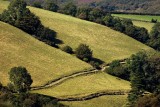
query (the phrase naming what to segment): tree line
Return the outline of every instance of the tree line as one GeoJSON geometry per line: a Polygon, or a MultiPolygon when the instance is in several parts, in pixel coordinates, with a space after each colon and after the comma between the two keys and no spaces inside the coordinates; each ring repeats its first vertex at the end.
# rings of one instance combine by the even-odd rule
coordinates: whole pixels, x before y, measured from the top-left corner
{"type": "Polygon", "coordinates": [[[70,54],[75,54],[75,56],[81,60],[86,62],[93,66],[94,67],[98,69],[100,68],[100,64],[101,64],[104,62],[100,60],[93,57],[93,52],[90,47],[86,44],[79,44],[77,48],[76,48],[74,52],[73,49],[69,46],[64,46],[60,49],[63,51],[70,54]]]}
{"type": "MultiPolygon", "coordinates": [[[[146,29],[142,27],[138,27],[133,25],[132,20],[128,19],[122,19],[115,17],[111,16],[111,14],[107,12],[100,8],[82,7],[78,7],[71,2],[63,6],[59,7],[54,1],[48,0],[47,0],[43,8],[42,6],[40,7],[48,10],[65,14],[85,20],[95,22],[106,26],[111,28],[115,30],[123,33],[145,44],[152,47],[153,48],[157,50],[159,50],[160,46],[159,43],[160,43],[159,39],[160,37],[155,37],[155,34],[152,32],[156,32],[160,33],[155,29],[158,28],[159,24],[156,24],[153,28],[151,33],[149,34],[147,29],[146,29]],[[53,8],[55,9],[52,9],[53,8]]],[[[156,23],[158,23],[156,19],[152,19],[151,22],[156,23]]],[[[33,6],[37,6],[35,5],[33,4],[33,6]]],[[[41,5],[41,3],[38,4],[41,5]]],[[[158,33],[157,35],[159,35],[158,33]]],[[[37,2],[36,3],[37,5],[37,2]]]]}
{"type": "Polygon", "coordinates": [[[42,24],[39,18],[34,14],[26,7],[28,5],[22,0],[13,0],[9,5],[7,10],[4,10],[2,14],[0,16],[0,21],[2,21],[10,24],[30,34],[42,41],[52,46],[57,47],[56,43],[57,44],[61,42],[60,40],[56,39],[56,32],[43,25],[42,24]]]}

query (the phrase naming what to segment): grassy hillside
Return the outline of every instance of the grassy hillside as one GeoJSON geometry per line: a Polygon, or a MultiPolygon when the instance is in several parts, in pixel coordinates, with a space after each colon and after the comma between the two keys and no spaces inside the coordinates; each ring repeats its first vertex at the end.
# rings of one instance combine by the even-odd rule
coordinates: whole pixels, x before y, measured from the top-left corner
{"type": "Polygon", "coordinates": [[[152,28],[154,25],[154,23],[151,23],[152,17],[154,19],[158,19],[156,20],[160,21],[160,16],[156,16],[142,15],[135,15],[121,14],[111,14],[116,17],[123,18],[132,19],[133,20],[133,24],[136,26],[143,27],[145,28],[150,32],[152,28]]]}
{"type": "Polygon", "coordinates": [[[8,5],[8,1],[6,1],[0,0],[0,13],[4,11],[3,10],[7,8],[8,5]]]}
{"type": "MultiPolygon", "coordinates": [[[[128,57],[132,54],[136,53],[141,50],[145,50],[149,51],[152,50],[152,49],[145,45],[129,37],[128,36],[113,30],[107,27],[94,23],[86,21],[69,16],[44,10],[31,7],[29,7],[31,11],[41,18],[40,19],[44,25],[54,30],[58,33],[58,38],[68,45],[75,49],[80,43],[84,43],[88,44],[93,51],[94,57],[95,57],[104,61],[107,63],[113,61],[111,60],[119,59],[123,59],[128,57]],[[45,16],[44,14],[45,12],[45,16]]],[[[4,1],[4,5],[6,5],[5,3],[4,1]]]]}
{"type": "Polygon", "coordinates": [[[146,15],[140,15],[126,14],[111,14],[114,16],[122,18],[126,18],[134,20],[146,21],[150,21],[149,22],[153,19],[151,18],[156,19],[159,21],[160,21],[160,16],[156,16],[146,15]]]}
{"type": "Polygon", "coordinates": [[[93,51],[94,57],[98,58],[106,62],[111,62],[112,60],[119,59],[123,59],[128,57],[132,54],[137,52],[141,50],[150,50],[152,49],[143,44],[129,37],[128,36],[113,30],[107,27],[94,23],[82,20],[69,16],[44,10],[31,7],[30,6],[30,10],[40,17],[41,20],[44,25],[50,27],[50,28],[55,30],[58,34],[58,38],[64,41],[65,44],[69,45],[75,49],[80,43],[84,43],[88,44],[93,51]],[[45,12],[45,16],[44,14],[45,12]]]}
{"type": "Polygon", "coordinates": [[[126,102],[127,96],[125,95],[117,95],[113,96],[104,96],[90,100],[84,101],[67,102],[60,102],[66,105],[69,105],[69,107],[122,107],[126,102]]]}
{"type": "Polygon", "coordinates": [[[11,67],[18,66],[24,66],[27,68],[31,75],[33,79],[33,85],[40,85],[45,83],[60,76],[65,75],[90,67],[88,64],[81,61],[76,58],[57,49],[55,49],[35,39],[29,35],[18,29],[2,22],[0,22],[0,59],[1,57],[0,64],[0,73],[1,77],[0,80],[3,84],[7,84],[8,80],[8,71],[9,71],[11,67]],[[74,62],[74,67],[73,65],[74,62]]]}
{"type": "MultiPolygon", "coordinates": [[[[55,49],[33,38],[27,34],[21,31],[16,28],[4,23],[0,22],[0,50],[2,50],[0,53],[0,57],[3,58],[0,62],[0,70],[1,68],[0,74],[2,77],[0,80],[1,81],[6,84],[8,80],[7,75],[8,72],[11,67],[21,65],[27,67],[34,81],[34,86],[43,84],[52,79],[54,79],[64,75],[70,74],[77,71],[90,67],[91,66],[81,61],[76,58],[57,49],[55,49]]],[[[126,58],[135,53],[141,50],[154,51],[154,50],[143,44],[123,34],[113,30],[107,27],[94,23],[82,20],[65,15],[31,7],[28,8],[37,15],[45,26],[49,27],[54,30],[58,33],[58,39],[62,40],[65,44],[70,46],[75,49],[80,43],[84,43],[88,44],[93,51],[95,57],[101,59],[107,63],[113,60],[118,59],[122,59],[126,58]]],[[[73,78],[66,81],[62,84],[57,85],[56,87],[52,87],[44,89],[33,91],[32,92],[56,97],[69,96],[87,95],[91,93],[95,93],[100,91],[113,90],[130,90],[130,84],[128,81],[122,80],[102,72],[99,73],[85,76],[73,78]]],[[[121,97],[117,96],[105,96],[87,101],[81,102],[63,102],[74,107],[84,107],[85,105],[88,107],[99,107],[101,104],[101,107],[110,107],[114,106],[118,107],[124,104],[126,99],[126,96],[121,97]],[[116,100],[121,100],[117,103],[116,100]]],[[[7,3],[0,1],[2,4],[0,5],[7,5],[7,3]]],[[[7,6],[3,6],[0,11],[1,11],[7,6]]]]}
{"type": "Polygon", "coordinates": [[[146,28],[149,32],[151,31],[153,26],[154,26],[154,23],[147,22],[139,21],[133,21],[133,24],[136,26],[142,27],[146,28]]]}
{"type": "Polygon", "coordinates": [[[97,73],[99,74],[95,74],[86,76],[77,77],[69,80],[55,87],[33,91],[34,92],[46,95],[55,96],[57,97],[69,95],[85,95],[91,93],[95,93],[100,91],[111,90],[129,90],[130,88],[130,84],[129,82],[124,80],[120,80],[115,77],[112,76],[105,73],[97,73]]]}

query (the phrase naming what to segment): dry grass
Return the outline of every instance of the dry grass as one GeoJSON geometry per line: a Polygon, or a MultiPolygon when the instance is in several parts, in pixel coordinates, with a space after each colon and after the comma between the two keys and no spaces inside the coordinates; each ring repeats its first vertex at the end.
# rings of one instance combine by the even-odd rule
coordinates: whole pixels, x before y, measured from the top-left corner
{"type": "Polygon", "coordinates": [[[33,85],[40,85],[45,83],[49,81],[50,80],[57,78],[63,75],[67,75],[71,73],[91,67],[91,66],[86,63],[85,63],[70,55],[65,53],[60,50],[53,48],[35,39],[29,35],[18,29],[7,24],[0,22],[0,59],[1,57],[0,64],[0,73],[1,77],[0,80],[3,84],[7,84],[8,80],[8,71],[9,71],[11,67],[18,66],[24,66],[27,68],[31,75],[33,79],[33,85]]]}
{"type": "Polygon", "coordinates": [[[69,105],[69,107],[121,107],[125,104],[127,99],[127,95],[116,95],[114,96],[104,96],[89,100],[85,101],[81,101],[69,102],[60,102],[66,105],[69,105]]]}
{"type": "Polygon", "coordinates": [[[8,1],[6,1],[0,0],[0,13],[2,13],[4,9],[6,9],[8,5],[8,1]]]}
{"type": "Polygon", "coordinates": [[[72,95],[80,94],[81,95],[85,95],[89,93],[94,93],[105,90],[129,90],[130,88],[130,83],[128,81],[122,80],[117,79],[117,78],[102,72],[101,73],[85,76],[78,77],[71,79],[67,81],[62,84],[58,85],[57,87],[53,87],[45,89],[33,91],[33,92],[42,94],[47,95],[59,97],[61,96],[72,95]]]}
{"type": "Polygon", "coordinates": [[[151,31],[153,26],[154,26],[154,23],[147,22],[137,21],[133,21],[133,24],[136,26],[142,27],[146,28],[149,32],[151,31]]]}
{"type": "Polygon", "coordinates": [[[75,49],[80,43],[83,43],[88,44],[93,51],[94,55],[94,57],[98,58],[108,63],[116,59],[123,59],[128,57],[132,54],[136,53],[141,50],[145,50],[149,51],[149,50],[153,51],[152,49],[145,45],[129,37],[128,36],[113,30],[107,27],[94,23],[82,20],[69,16],[44,10],[31,7],[30,6],[30,10],[40,17],[41,20],[44,25],[49,27],[57,32],[58,32],[58,38],[64,41],[65,44],[69,45],[75,49]]]}
{"type": "MultiPolygon", "coordinates": [[[[45,26],[49,27],[54,30],[58,33],[58,38],[63,41],[66,45],[69,45],[75,49],[80,43],[83,43],[88,44],[93,51],[95,57],[104,61],[107,63],[112,61],[116,59],[123,59],[128,57],[132,54],[136,53],[141,50],[153,51],[152,49],[145,45],[129,37],[128,36],[113,30],[107,27],[94,23],[82,20],[69,16],[44,10],[31,7],[29,7],[31,11],[41,18],[40,19],[45,26]]],[[[6,5],[6,3],[3,4],[6,5]]]]}
{"type": "Polygon", "coordinates": [[[146,15],[140,15],[126,14],[111,14],[114,16],[122,18],[126,18],[134,20],[147,21],[149,21],[150,23],[151,19],[158,19],[156,20],[160,21],[160,16],[156,16],[146,15]]]}
{"type": "MultiPolygon", "coordinates": [[[[1,76],[0,81],[6,84],[8,82],[7,73],[11,67],[21,65],[27,67],[31,74],[34,81],[33,85],[39,85],[45,83],[50,80],[56,78],[60,76],[65,75],[90,67],[91,66],[59,50],[52,48],[37,40],[31,37],[27,34],[15,28],[1,22],[0,25],[0,56],[3,60],[0,60],[0,74],[1,76]]],[[[31,7],[29,7],[31,11],[41,18],[40,19],[45,26],[49,27],[54,30],[58,33],[58,38],[64,41],[65,44],[69,45],[75,49],[80,43],[85,43],[89,45],[93,51],[95,57],[100,59],[108,63],[116,59],[122,59],[126,58],[135,53],[141,50],[151,51],[153,52],[154,50],[143,44],[121,33],[115,31],[107,27],[94,23],[82,20],[65,15],[31,7]]],[[[93,75],[77,77],[78,78],[71,79],[56,87],[34,91],[34,92],[51,96],[60,96],[80,94],[84,94],[93,93],[98,91],[109,90],[126,90],[130,89],[130,83],[127,81],[117,79],[117,78],[104,73],[99,73],[93,75]]],[[[101,97],[89,101],[79,102],[68,102],[68,104],[74,107],[111,107],[115,105],[121,105],[125,103],[126,97],[118,97],[104,96],[106,97],[101,97]],[[122,99],[119,103],[115,101],[122,99]]],[[[7,3],[0,0],[0,5],[7,5],[7,3]]],[[[7,6],[0,7],[0,13],[1,11],[7,6]]]]}

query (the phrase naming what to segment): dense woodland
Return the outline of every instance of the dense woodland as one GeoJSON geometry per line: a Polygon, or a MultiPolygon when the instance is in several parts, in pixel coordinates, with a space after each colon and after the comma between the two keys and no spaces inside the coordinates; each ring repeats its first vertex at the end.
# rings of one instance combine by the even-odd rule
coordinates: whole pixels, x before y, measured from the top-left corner
{"type": "MultiPolygon", "coordinates": [[[[60,5],[66,4],[68,2],[72,2],[76,5],[80,7],[85,5],[86,6],[93,7],[97,7],[103,9],[104,11],[117,12],[134,13],[141,13],[145,14],[143,13],[154,14],[160,14],[160,9],[159,5],[160,1],[158,0],[52,0],[50,1],[55,1],[60,5]]],[[[34,2],[39,2],[43,4],[46,0],[25,0],[29,3],[27,4],[33,5],[34,2]]]]}
{"type": "Polygon", "coordinates": [[[129,105],[129,106],[142,107],[159,107],[160,103],[159,99],[160,97],[160,57],[155,55],[154,56],[150,56],[148,55],[144,52],[140,52],[136,54],[131,56],[130,58],[125,61],[125,63],[120,63],[120,61],[116,60],[111,63],[109,68],[106,69],[106,72],[110,74],[118,77],[124,79],[129,80],[131,83],[131,91],[128,97],[129,105]]]}

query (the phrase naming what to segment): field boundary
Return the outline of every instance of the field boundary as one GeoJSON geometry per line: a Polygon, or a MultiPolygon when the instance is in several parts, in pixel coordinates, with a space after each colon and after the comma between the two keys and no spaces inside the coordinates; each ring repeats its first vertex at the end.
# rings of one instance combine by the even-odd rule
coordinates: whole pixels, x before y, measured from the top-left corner
{"type": "Polygon", "coordinates": [[[94,68],[91,68],[93,69],[82,71],[80,71],[69,75],[63,76],[59,78],[53,80],[43,85],[34,87],[31,87],[31,92],[32,90],[36,90],[45,89],[50,87],[54,87],[62,83],[63,83],[63,82],[76,77],[86,75],[94,74],[99,72],[100,71],[94,68]]]}
{"type": "MultiPolygon", "coordinates": [[[[95,68],[93,68],[86,70],[77,72],[69,75],[63,76],[61,77],[48,82],[48,83],[45,84],[40,86],[32,87],[31,86],[31,91],[36,90],[45,89],[51,87],[56,87],[56,86],[61,84],[66,81],[70,79],[74,79],[73,78],[81,76],[94,74],[102,72],[107,68],[109,67],[110,63],[106,64],[103,64],[99,70],[95,68]]],[[[126,59],[122,59],[124,60],[119,60],[121,64],[125,64],[126,63],[126,59]]]]}
{"type": "MultiPolygon", "coordinates": [[[[133,21],[145,22],[149,23],[153,23],[154,22],[142,20],[134,19],[130,19],[133,21]]],[[[112,17],[117,17],[123,19],[129,19],[131,18],[126,18],[119,16],[114,16],[112,17]]]]}
{"type": "Polygon", "coordinates": [[[74,95],[66,96],[62,96],[58,98],[57,97],[58,101],[82,101],[89,100],[99,97],[107,95],[125,95],[129,93],[131,91],[129,90],[104,90],[106,91],[101,91],[94,93],[93,93],[86,95],[78,94],[80,95],[74,95]]]}

